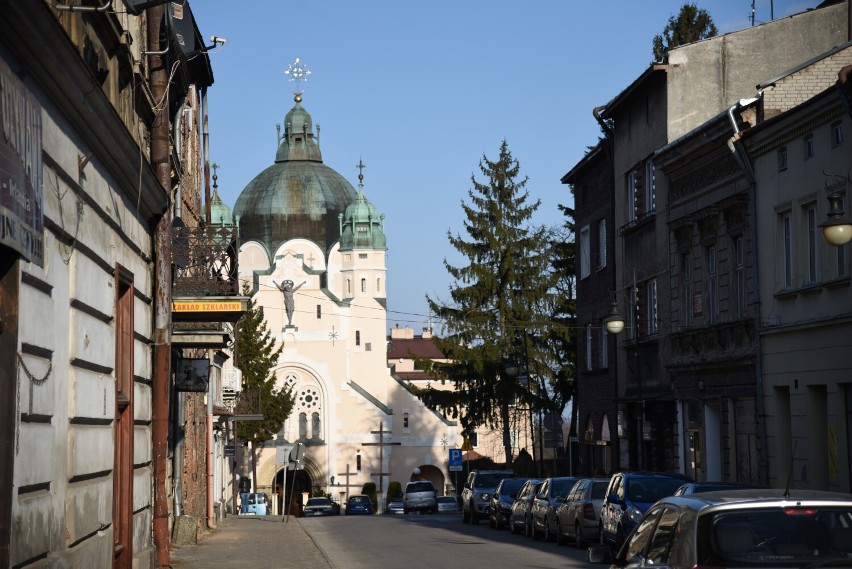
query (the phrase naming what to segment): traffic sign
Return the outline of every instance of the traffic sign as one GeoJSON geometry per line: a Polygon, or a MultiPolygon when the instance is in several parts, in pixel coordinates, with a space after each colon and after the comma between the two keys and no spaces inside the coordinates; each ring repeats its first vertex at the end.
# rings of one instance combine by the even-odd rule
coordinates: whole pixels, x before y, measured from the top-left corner
{"type": "Polygon", "coordinates": [[[462,471],[462,449],[449,449],[449,458],[448,463],[449,467],[449,471],[462,471]]]}

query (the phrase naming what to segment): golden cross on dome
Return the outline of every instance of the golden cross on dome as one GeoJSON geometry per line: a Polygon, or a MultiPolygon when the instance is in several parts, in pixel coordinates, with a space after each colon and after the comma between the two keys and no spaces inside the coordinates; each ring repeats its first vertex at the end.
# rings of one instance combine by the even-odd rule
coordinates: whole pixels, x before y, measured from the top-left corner
{"type": "Polygon", "coordinates": [[[307,81],[308,77],[312,72],[301,62],[299,57],[296,57],[295,61],[287,66],[289,67],[283,73],[289,77],[288,81],[296,83],[296,89],[292,92],[296,95],[297,101],[301,100],[301,95],[303,91],[300,87],[301,82],[307,81]]]}

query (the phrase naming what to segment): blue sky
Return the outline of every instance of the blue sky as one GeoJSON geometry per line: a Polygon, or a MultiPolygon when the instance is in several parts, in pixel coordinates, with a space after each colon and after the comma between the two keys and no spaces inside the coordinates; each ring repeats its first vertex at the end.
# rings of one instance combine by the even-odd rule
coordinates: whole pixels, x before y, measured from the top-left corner
{"type": "MultiPolygon", "coordinates": [[[[297,56],[312,73],[304,85],[303,105],[321,127],[320,142],[324,162],[357,186],[357,162],[364,160],[364,193],[385,217],[388,246],[388,327],[411,326],[418,334],[430,319],[425,296],[447,301],[452,282],[442,263],[466,264],[448,244],[447,233],[464,233],[462,207],[483,154],[494,159],[504,138],[520,166],[531,196],[542,201],[534,222],[556,226],[564,221],[557,204],[571,204],[568,188],[559,180],[597,140],[599,129],[591,110],[610,101],[651,63],[651,41],[684,2],[671,0],[627,1],[532,0],[524,3],[499,0],[434,0],[430,2],[307,0],[303,2],[192,0],[191,5],[202,35],[227,38],[226,45],[210,52],[215,82],[208,92],[211,160],[218,164],[219,195],[231,207],[246,184],[275,160],[276,128],[293,104],[293,85],[284,72],[297,56]]],[[[752,0],[709,0],[695,2],[711,15],[721,34],[750,26],[752,0]]],[[[787,16],[817,6],[818,1],[754,0],[756,22],[787,16]]]]}

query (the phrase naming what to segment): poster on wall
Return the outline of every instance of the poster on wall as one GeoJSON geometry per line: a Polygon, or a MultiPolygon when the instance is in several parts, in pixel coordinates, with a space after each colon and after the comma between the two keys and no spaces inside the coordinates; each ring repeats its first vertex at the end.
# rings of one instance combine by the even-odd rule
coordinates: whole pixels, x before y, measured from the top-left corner
{"type": "Polygon", "coordinates": [[[17,251],[25,260],[44,267],[44,240],[42,166],[42,108],[34,96],[12,71],[6,61],[0,58],[0,244],[17,251]]]}

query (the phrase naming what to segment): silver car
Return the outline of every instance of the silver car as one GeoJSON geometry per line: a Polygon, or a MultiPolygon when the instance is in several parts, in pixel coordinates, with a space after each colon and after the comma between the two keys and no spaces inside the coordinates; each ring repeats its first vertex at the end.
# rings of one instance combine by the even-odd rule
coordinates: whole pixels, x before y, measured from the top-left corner
{"type": "Polygon", "coordinates": [[[599,521],[601,508],[610,479],[606,478],[584,478],[577,481],[577,482],[557,509],[557,541],[561,546],[571,539],[578,548],[584,548],[599,535],[599,521]]]}
{"type": "Polygon", "coordinates": [[[437,512],[437,494],[432,482],[425,480],[411,481],[406,485],[403,498],[403,510],[404,514],[417,511],[433,513],[437,512]]]}
{"type": "Polygon", "coordinates": [[[509,528],[511,533],[522,533],[528,537],[532,537],[532,503],[544,480],[538,479],[528,479],[519,491],[513,503],[509,520],[509,528]]]}
{"type": "Polygon", "coordinates": [[[852,558],[852,495],[806,490],[750,489],[701,493],[683,496],[668,496],[656,502],[640,520],[618,553],[609,545],[592,545],[587,552],[591,563],[608,563],[617,568],[632,568],[664,566],[668,569],[691,569],[699,567],[848,567],[852,558]]]}

